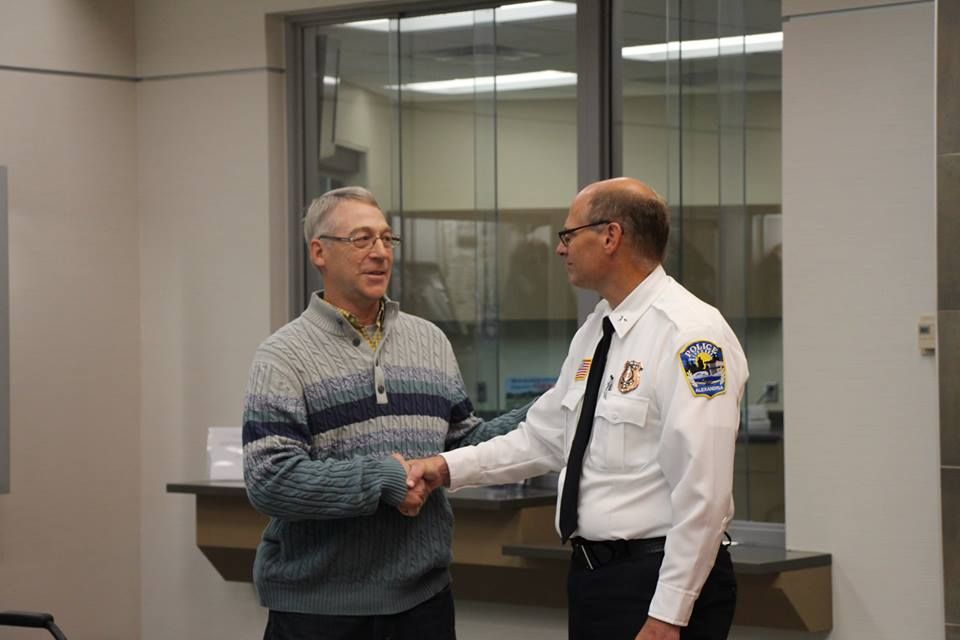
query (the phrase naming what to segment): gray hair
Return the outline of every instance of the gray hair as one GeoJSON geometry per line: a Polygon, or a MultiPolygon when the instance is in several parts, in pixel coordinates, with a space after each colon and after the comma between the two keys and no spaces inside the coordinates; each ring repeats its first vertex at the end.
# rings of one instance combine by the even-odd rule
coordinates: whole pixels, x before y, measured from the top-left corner
{"type": "Polygon", "coordinates": [[[304,237],[307,244],[313,239],[329,230],[329,220],[332,213],[341,202],[349,200],[356,201],[371,205],[382,211],[382,209],[371,192],[360,186],[350,186],[331,190],[313,200],[306,213],[303,220],[304,237]]]}

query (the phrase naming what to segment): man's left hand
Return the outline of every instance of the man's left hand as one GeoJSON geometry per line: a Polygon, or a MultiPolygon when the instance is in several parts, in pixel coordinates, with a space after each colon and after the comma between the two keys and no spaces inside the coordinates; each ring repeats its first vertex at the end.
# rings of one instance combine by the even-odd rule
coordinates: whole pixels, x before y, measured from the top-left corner
{"type": "Polygon", "coordinates": [[[635,640],[679,640],[681,627],[667,623],[655,618],[648,617],[645,623],[638,634],[635,640]]]}

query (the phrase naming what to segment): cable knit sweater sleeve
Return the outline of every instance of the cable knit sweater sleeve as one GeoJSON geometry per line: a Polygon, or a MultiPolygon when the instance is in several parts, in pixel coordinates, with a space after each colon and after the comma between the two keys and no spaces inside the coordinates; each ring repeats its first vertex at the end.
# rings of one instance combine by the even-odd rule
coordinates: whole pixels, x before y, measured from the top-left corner
{"type": "Polygon", "coordinates": [[[448,340],[443,336],[446,352],[445,363],[451,401],[450,427],[445,442],[445,450],[450,450],[464,446],[474,445],[514,430],[524,419],[529,408],[533,402],[487,421],[476,416],[472,403],[467,395],[456,357],[448,340]]]}
{"type": "Polygon", "coordinates": [[[269,516],[291,520],[330,519],[347,518],[373,514],[381,502],[394,506],[400,504],[406,495],[406,475],[402,465],[396,459],[359,456],[344,460],[312,459],[310,455],[311,436],[307,423],[307,412],[302,385],[281,363],[258,354],[250,371],[243,418],[244,476],[249,499],[257,510],[269,516]]]}

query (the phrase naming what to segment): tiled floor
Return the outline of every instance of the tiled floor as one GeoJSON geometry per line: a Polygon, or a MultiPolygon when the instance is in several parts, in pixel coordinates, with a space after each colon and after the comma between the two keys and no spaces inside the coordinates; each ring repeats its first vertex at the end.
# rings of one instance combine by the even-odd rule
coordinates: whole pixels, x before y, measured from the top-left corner
{"type": "MultiPolygon", "coordinates": [[[[566,610],[558,609],[509,605],[457,599],[456,606],[457,632],[458,640],[562,640],[567,637],[566,610]]],[[[815,634],[758,628],[734,627],[728,640],[823,640],[828,634],[815,634]]],[[[955,636],[949,636],[947,640],[960,640],[960,626],[955,636]]]]}

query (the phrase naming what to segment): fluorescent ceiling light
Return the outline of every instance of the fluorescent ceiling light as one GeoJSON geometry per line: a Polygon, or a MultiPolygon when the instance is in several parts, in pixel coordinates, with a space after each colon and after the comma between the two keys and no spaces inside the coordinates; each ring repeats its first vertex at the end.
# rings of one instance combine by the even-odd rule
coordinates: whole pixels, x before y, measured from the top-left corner
{"type": "Polygon", "coordinates": [[[495,87],[497,92],[574,85],[577,77],[575,73],[551,70],[471,78],[461,78],[438,81],[415,82],[401,85],[394,85],[387,87],[392,90],[400,89],[406,91],[448,95],[457,95],[492,91],[495,87]]]}
{"type": "Polygon", "coordinates": [[[782,32],[686,41],[623,47],[622,56],[627,59],[651,62],[658,62],[669,60],[702,58],[778,51],[782,50],[783,36],[782,32]]]}
{"type": "MultiPolygon", "coordinates": [[[[542,0],[534,2],[506,5],[496,8],[494,15],[497,23],[549,18],[576,14],[576,5],[571,2],[558,2],[551,0],[542,0]]],[[[473,27],[476,21],[476,11],[465,11],[452,13],[414,17],[402,19],[401,33],[473,27]]],[[[390,19],[377,19],[345,23],[339,26],[387,33],[390,27],[390,19]]]]}

